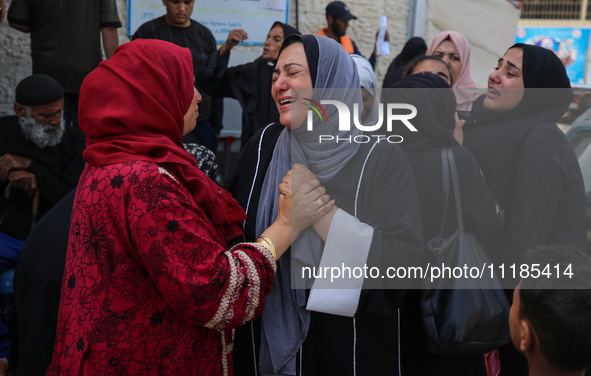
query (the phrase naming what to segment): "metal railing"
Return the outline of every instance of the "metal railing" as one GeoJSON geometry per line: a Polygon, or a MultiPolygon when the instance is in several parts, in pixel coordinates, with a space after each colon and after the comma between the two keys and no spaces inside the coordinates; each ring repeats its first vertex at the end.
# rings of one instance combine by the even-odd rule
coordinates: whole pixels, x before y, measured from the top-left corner
{"type": "Polygon", "coordinates": [[[554,20],[558,19],[563,20],[591,20],[591,2],[588,0],[521,0],[523,5],[521,15],[521,19],[541,19],[554,20]]]}

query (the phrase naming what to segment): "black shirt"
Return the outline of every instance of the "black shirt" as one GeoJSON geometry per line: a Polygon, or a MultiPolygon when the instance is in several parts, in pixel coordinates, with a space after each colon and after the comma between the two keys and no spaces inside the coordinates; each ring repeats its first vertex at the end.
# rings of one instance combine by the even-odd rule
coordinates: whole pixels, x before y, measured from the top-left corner
{"type": "MultiPolygon", "coordinates": [[[[84,167],[82,152],[85,146],[85,135],[80,129],[72,127],[66,127],[61,142],[56,146],[41,149],[31,141],[26,139],[20,128],[17,116],[0,117],[0,155],[11,154],[29,158],[33,160],[27,170],[35,175],[40,195],[38,214],[36,220],[40,218],[70,191],[75,187],[84,167]]],[[[0,231],[10,236],[23,240],[27,237],[34,219],[32,211],[33,199],[24,191],[12,188],[10,192],[10,199],[6,199],[3,193],[0,197],[0,231]]],[[[0,181],[0,192],[4,193],[7,186],[9,181],[0,181]]]]}
{"type": "Polygon", "coordinates": [[[199,115],[198,122],[210,121],[214,129],[218,132],[222,129],[223,100],[213,98],[205,91],[200,89],[199,81],[213,78],[219,78],[227,66],[229,59],[229,54],[220,57],[214,36],[208,28],[192,19],[189,27],[177,27],[169,25],[165,19],[165,15],[140,25],[131,40],[139,38],[146,39],[157,39],[167,41],[182,47],[189,48],[192,54],[195,77],[195,86],[200,92],[203,98],[199,105],[199,115]]]}

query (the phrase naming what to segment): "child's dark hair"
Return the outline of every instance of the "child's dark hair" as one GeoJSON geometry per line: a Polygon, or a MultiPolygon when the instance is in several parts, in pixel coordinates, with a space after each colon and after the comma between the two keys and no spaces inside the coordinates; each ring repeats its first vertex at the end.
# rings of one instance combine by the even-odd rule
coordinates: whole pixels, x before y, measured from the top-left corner
{"type": "Polygon", "coordinates": [[[520,305],[519,318],[528,321],[535,331],[542,353],[548,362],[556,368],[572,371],[581,370],[591,367],[591,258],[574,247],[569,246],[551,245],[531,249],[525,253],[523,264],[530,267],[534,264],[538,264],[541,271],[548,265],[548,272],[552,273],[551,279],[544,275],[537,278],[523,278],[519,290],[520,305]],[[573,273],[570,279],[564,271],[573,273]],[[557,280],[557,269],[560,274],[557,280]]]}
{"type": "Polygon", "coordinates": [[[447,69],[450,82],[450,87],[453,83],[453,78],[450,67],[444,60],[437,56],[433,55],[429,55],[425,56],[420,56],[408,62],[404,69],[402,76],[404,78],[411,75],[413,71],[419,63],[427,60],[431,60],[440,62],[445,65],[447,69]]]}

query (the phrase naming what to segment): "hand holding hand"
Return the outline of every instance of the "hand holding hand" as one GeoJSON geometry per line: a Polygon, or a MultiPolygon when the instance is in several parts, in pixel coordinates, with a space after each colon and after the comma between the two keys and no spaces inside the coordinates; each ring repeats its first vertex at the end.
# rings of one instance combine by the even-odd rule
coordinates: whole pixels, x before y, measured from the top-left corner
{"type": "Polygon", "coordinates": [[[16,155],[10,154],[4,154],[0,159],[0,179],[6,180],[12,170],[25,170],[31,165],[32,159],[16,155]]]}
{"type": "Polygon", "coordinates": [[[294,164],[291,173],[291,180],[292,204],[294,209],[292,212],[292,228],[295,231],[300,231],[315,223],[330,211],[334,206],[334,200],[331,201],[330,197],[315,175],[307,168],[300,164],[294,164]]]}
{"type": "Polygon", "coordinates": [[[14,170],[9,173],[8,179],[12,185],[12,187],[23,190],[29,193],[29,197],[36,193],[37,187],[36,178],[34,174],[28,171],[22,170],[14,170]]]}
{"type": "Polygon", "coordinates": [[[314,174],[301,164],[295,164],[282,180],[278,187],[280,193],[278,201],[279,208],[277,219],[261,234],[269,239],[275,247],[277,259],[289,248],[293,239],[297,238],[302,231],[322,218],[326,217],[329,212],[336,207],[329,197],[314,174]]]}
{"type": "Polygon", "coordinates": [[[278,204],[279,204],[278,215],[277,220],[281,221],[287,225],[291,227],[291,197],[292,199],[291,190],[291,169],[282,180],[278,187],[280,192],[278,204]]]}

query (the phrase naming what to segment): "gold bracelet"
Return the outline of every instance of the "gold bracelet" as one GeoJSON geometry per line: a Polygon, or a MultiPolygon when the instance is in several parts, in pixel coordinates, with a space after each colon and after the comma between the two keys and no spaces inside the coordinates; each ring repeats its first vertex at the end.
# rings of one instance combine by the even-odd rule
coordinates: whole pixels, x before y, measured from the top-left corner
{"type": "Polygon", "coordinates": [[[277,260],[276,250],[274,245],[270,239],[268,237],[264,236],[260,236],[255,242],[262,245],[264,247],[271,252],[272,255],[275,260],[277,260]]]}
{"type": "Polygon", "coordinates": [[[275,247],[273,243],[269,238],[265,236],[262,236],[258,238],[261,239],[263,245],[265,245],[270,251],[271,252],[274,259],[277,260],[277,256],[275,247]]]}

